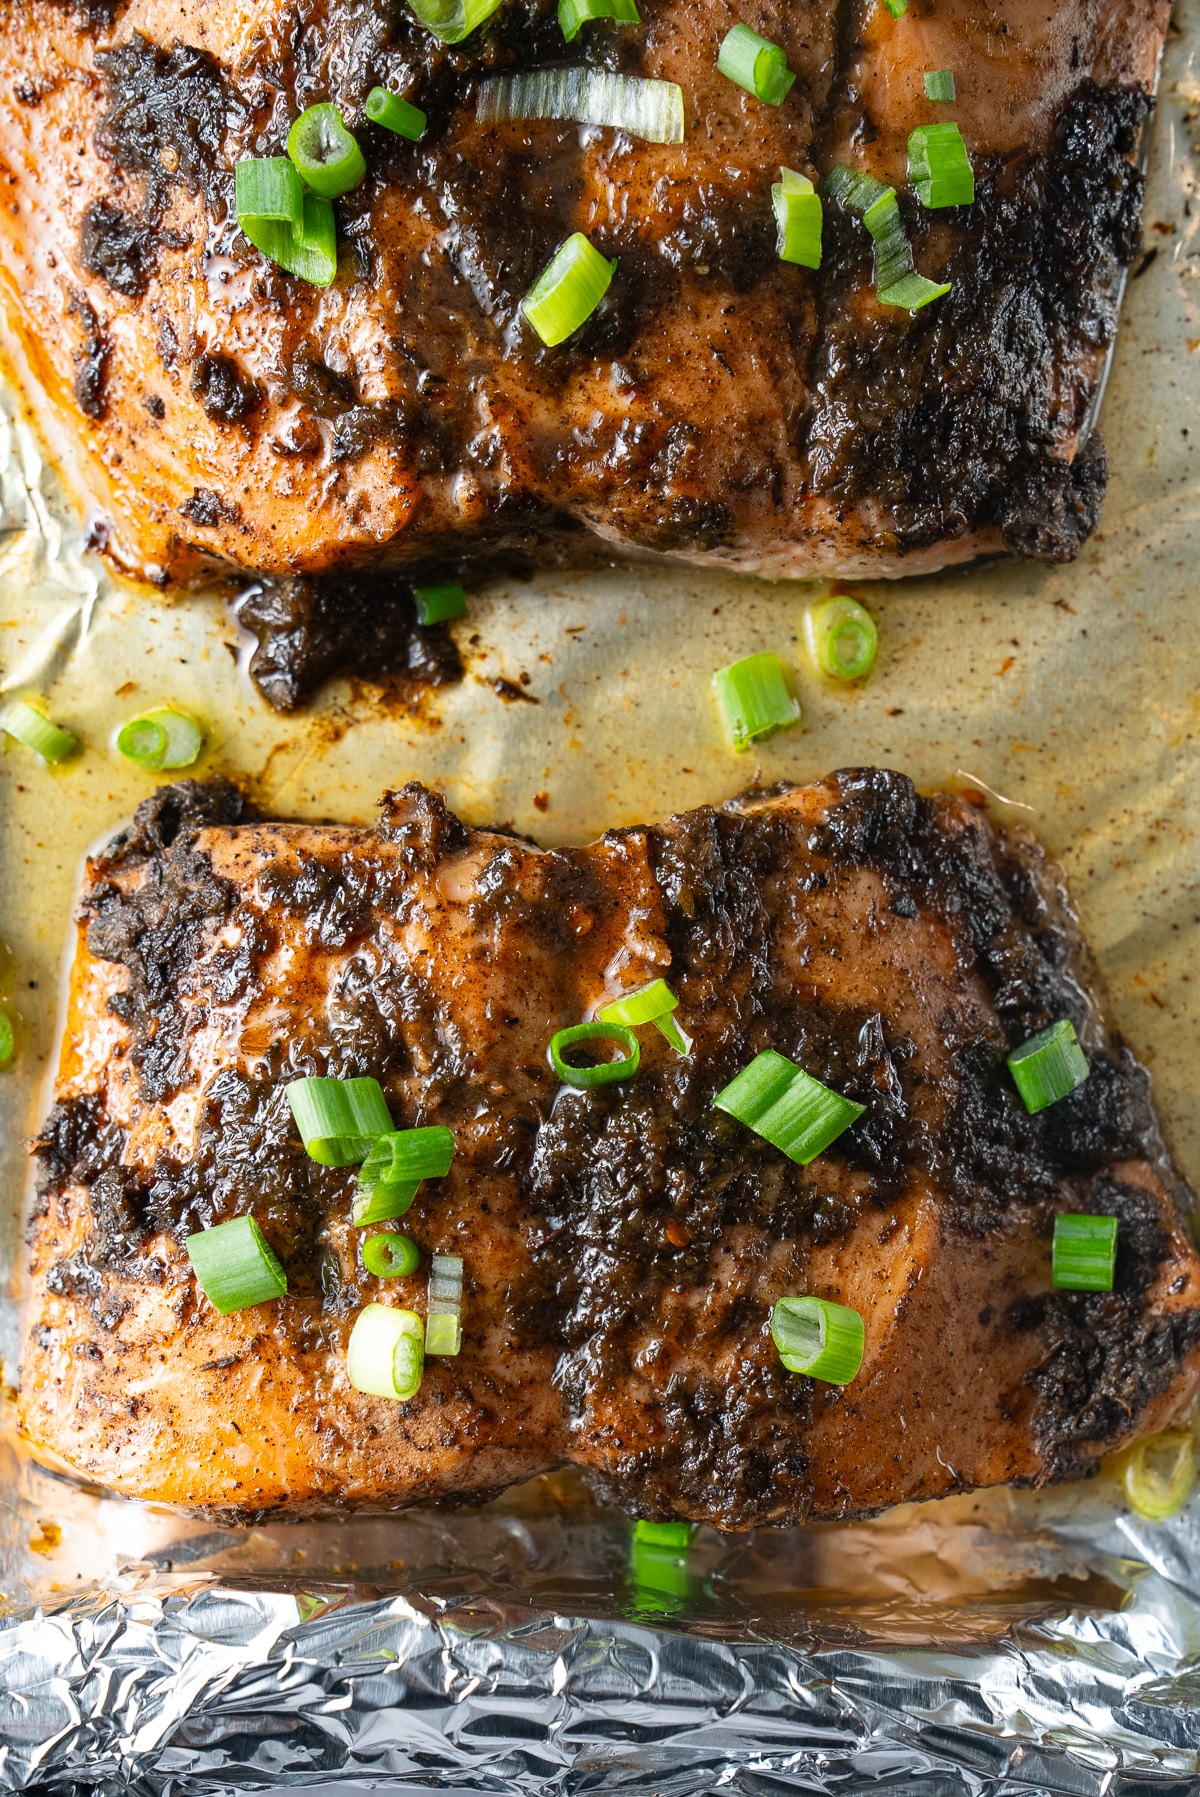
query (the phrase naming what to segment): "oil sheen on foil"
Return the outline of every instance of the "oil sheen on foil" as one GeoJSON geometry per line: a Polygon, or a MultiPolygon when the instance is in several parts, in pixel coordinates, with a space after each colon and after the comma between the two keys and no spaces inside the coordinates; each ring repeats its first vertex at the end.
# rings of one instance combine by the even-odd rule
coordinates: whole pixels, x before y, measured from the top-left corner
{"type": "MultiPolygon", "coordinates": [[[[192,1793],[303,1783],[314,1789],[691,1793],[700,1791],[1177,1797],[1200,1790],[1200,1499],[1164,1525],[1129,1515],[1115,1476],[1039,1494],[991,1493],[894,1511],[871,1522],[725,1538],[701,1529],[688,1555],[649,1571],[631,1555],[629,1524],[597,1510],[573,1479],[542,1479],[482,1509],[222,1530],[92,1493],[38,1471],[21,1453],[6,1415],[0,1464],[0,1788],[192,1793]]],[[[0,418],[0,691],[41,691],[88,748],[60,772],[11,745],[0,759],[0,1000],[18,1022],[18,1060],[0,1076],[0,1349],[8,1404],[15,1379],[26,1139],[44,1106],[77,869],[85,849],[130,815],[153,781],[112,752],[113,726],[139,709],[175,701],[203,719],[209,738],[198,772],[231,774],[271,813],[366,821],[383,789],[420,777],[472,823],[499,821],[552,844],[724,798],[749,785],[873,761],[905,770],[923,787],[976,787],[999,822],[1028,822],[1064,864],[1118,1024],[1151,1072],[1160,1116],[1184,1172],[1200,1187],[1200,763],[1200,625],[1194,593],[1200,556],[1200,220],[1192,216],[1200,122],[1200,0],[1186,0],[1167,49],[1145,211],[1149,256],[1131,280],[1102,422],[1114,474],[1099,531],[1072,567],[995,563],[901,584],[860,585],[881,629],[879,666],[861,691],[833,692],[804,667],[799,623],[814,588],[639,566],[490,587],[455,628],[466,680],[411,704],[362,683],[336,683],[296,718],[271,713],[245,678],[245,645],[218,598],[173,601],[121,586],[89,555],[11,395],[0,418]],[[728,660],[770,647],[798,672],[804,727],[735,757],[713,712],[707,676],[728,660]],[[500,678],[535,702],[505,703],[500,678]]]]}

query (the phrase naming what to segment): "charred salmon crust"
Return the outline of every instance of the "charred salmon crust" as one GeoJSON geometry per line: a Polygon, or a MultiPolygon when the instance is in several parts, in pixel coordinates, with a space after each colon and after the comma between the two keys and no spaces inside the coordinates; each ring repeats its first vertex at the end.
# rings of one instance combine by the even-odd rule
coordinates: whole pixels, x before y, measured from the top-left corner
{"type": "Polygon", "coordinates": [[[561,1463],[576,1463],[626,1510],[735,1528],[851,1515],[978,1486],[1069,1479],[1182,1411],[1200,1373],[1200,1262],[1189,1238],[1190,1198],[1162,1145],[1143,1071],[1104,1022],[1061,876],[1026,834],[1003,835],[959,797],[922,797],[896,772],[855,769],[555,853],[495,831],[469,829],[420,786],[387,797],[377,828],[264,822],[227,786],[162,788],[86,873],[56,1104],[41,1134],[21,1396],[23,1431],[42,1460],[118,1491],[226,1518],[477,1496],[561,1463]],[[345,1375],[346,1338],[359,1307],[383,1295],[421,1311],[425,1273],[383,1287],[362,1269],[349,1214],[354,1174],[308,1160],[292,1128],[282,1083],[312,1073],[377,1076],[398,1124],[446,1123],[458,1143],[450,1174],[423,1186],[403,1225],[424,1251],[462,1254],[466,1276],[463,1353],[429,1362],[418,1398],[404,1405],[354,1392],[345,1375]],[[769,1046],[865,1107],[856,1126],[803,1169],[712,1105],[715,1092],[769,1046]],[[684,1060],[648,1029],[636,1078],[588,1091],[560,1088],[545,1058],[549,1036],[618,992],[661,976],[671,982],[695,1050],[684,1060]],[[182,1244],[190,1232],[252,1211],[288,1272],[287,1297],[221,1318],[195,1287],[182,1244]],[[806,1291],[855,1306],[866,1319],[864,1367],[844,1389],[785,1372],[769,1335],[769,1310],[779,1296],[806,1291]],[[1060,1016],[1073,1021],[1092,1067],[1085,1085],[1044,1112],[1027,1114],[1003,1067],[1009,1048],[1060,1016]],[[1120,1248],[1112,1293],[1052,1291],[1048,1246],[1061,1209],[1117,1216],[1120,1248]]]}
{"type": "Polygon", "coordinates": [[[223,564],[283,580],[378,564],[407,575],[628,552],[778,574],[908,573],[1005,547],[1052,560],[1071,556],[1093,525],[1104,486],[1104,454],[1086,428],[1114,327],[1122,268],[1138,253],[1142,181],[1134,162],[1167,22],[1166,0],[1031,1],[914,0],[899,21],[868,2],[760,5],[755,25],[784,48],[798,80],[785,106],[765,107],[717,72],[716,50],[730,23],[726,0],[670,0],[634,29],[595,25],[566,52],[552,0],[510,0],[461,46],[441,46],[394,0],[265,0],[248,31],[241,8],[162,0],[75,9],[52,0],[11,0],[0,12],[0,81],[16,97],[0,117],[0,161],[10,202],[0,216],[0,313],[58,456],[99,508],[109,551],[158,580],[193,578],[223,564]],[[338,202],[342,263],[333,289],[317,291],[270,264],[237,231],[232,171],[239,156],[281,154],[289,121],[313,100],[333,100],[363,140],[368,178],[338,202]],[[875,302],[869,238],[860,223],[827,204],[823,264],[815,273],[777,260],[769,190],[783,164],[818,178],[845,160],[896,186],[919,269],[953,285],[947,297],[913,316],[875,302]],[[687,137],[675,146],[549,122],[481,126],[475,112],[480,79],[564,59],[681,84],[687,137]],[[563,237],[580,228],[618,265],[608,294],[581,331],[550,351],[521,322],[520,301],[563,237]],[[923,71],[953,68],[959,118],[978,177],[975,205],[926,212],[907,183],[907,134],[932,118],[923,71]],[[429,118],[416,145],[367,124],[363,98],[378,83],[412,94],[429,118]]]}

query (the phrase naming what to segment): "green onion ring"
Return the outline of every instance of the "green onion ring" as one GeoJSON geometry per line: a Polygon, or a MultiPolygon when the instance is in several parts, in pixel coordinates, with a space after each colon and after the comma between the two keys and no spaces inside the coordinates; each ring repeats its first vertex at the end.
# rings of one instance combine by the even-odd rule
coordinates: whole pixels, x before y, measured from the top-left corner
{"type": "Polygon", "coordinates": [[[420,1258],[419,1250],[411,1238],[399,1233],[385,1232],[371,1236],[364,1241],[361,1248],[362,1263],[369,1273],[382,1278],[407,1277],[417,1270],[420,1258]]]}
{"type": "Polygon", "coordinates": [[[184,1245],[201,1290],[222,1316],[283,1296],[288,1290],[287,1280],[282,1266],[267,1243],[254,1217],[248,1214],[188,1236],[184,1245]]]}
{"type": "Polygon", "coordinates": [[[563,1083],[577,1089],[589,1089],[628,1079],[637,1072],[640,1061],[640,1047],[634,1034],[624,1025],[597,1020],[559,1030],[548,1045],[548,1056],[553,1069],[563,1083]],[[625,1052],[622,1058],[585,1067],[572,1066],[564,1057],[566,1050],[579,1042],[608,1041],[618,1044],[625,1052]]]}
{"type": "Polygon", "coordinates": [[[784,1297],[774,1305],[771,1315],[771,1333],[784,1365],[788,1370],[833,1384],[845,1385],[858,1376],[864,1353],[865,1333],[862,1315],[853,1308],[811,1296],[784,1297]]]}

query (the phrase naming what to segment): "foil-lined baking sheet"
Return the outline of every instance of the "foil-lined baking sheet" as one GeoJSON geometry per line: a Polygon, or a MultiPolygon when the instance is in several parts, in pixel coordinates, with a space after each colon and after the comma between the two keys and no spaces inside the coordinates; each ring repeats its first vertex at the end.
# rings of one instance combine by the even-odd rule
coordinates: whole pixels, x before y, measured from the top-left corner
{"type": "Polygon", "coordinates": [[[1200,1187],[1200,765],[1200,627],[1195,596],[1200,549],[1200,289],[1195,195],[1200,109],[1200,0],[1183,0],[1168,48],[1150,165],[1146,260],[1131,281],[1102,421],[1114,472],[1099,532],[1070,568],[996,562],[921,580],[860,585],[881,627],[878,671],[861,691],[833,691],[804,667],[798,636],[810,588],[643,566],[493,585],[454,628],[468,673],[462,684],[414,699],[360,682],[337,682],[297,718],[273,714],[249,686],[246,644],[220,598],[154,596],[119,584],[92,555],[10,392],[0,407],[0,692],[38,692],[87,745],[80,760],[51,771],[12,744],[0,758],[0,1001],[18,1023],[18,1058],[0,1077],[0,1407],[0,1788],[194,1794],[306,1782],[316,1790],[755,1792],[1181,1797],[1200,1792],[1200,1501],[1160,1526],[1130,1516],[1116,1475],[1042,1494],[996,1492],[894,1511],[871,1522],[728,1538],[701,1529],[685,1564],[658,1574],[631,1558],[629,1524],[598,1510],[574,1478],[541,1479],[482,1509],[220,1529],[93,1492],[34,1467],[12,1432],[27,1138],[44,1106],[79,859],[128,816],[153,781],[111,752],[113,727],[140,708],[173,701],[203,718],[209,738],[199,773],[227,772],[278,815],[367,820],[383,788],[417,777],[439,787],[470,823],[503,822],[550,843],[724,798],[757,781],[815,778],[838,766],[878,762],[908,771],[922,788],[975,788],[1000,823],[1029,823],[1063,861],[1117,1021],[1153,1074],[1158,1110],[1181,1166],[1200,1187]],[[712,708],[707,676],[722,662],[769,647],[796,667],[805,724],[744,757],[730,752],[712,708]]]}

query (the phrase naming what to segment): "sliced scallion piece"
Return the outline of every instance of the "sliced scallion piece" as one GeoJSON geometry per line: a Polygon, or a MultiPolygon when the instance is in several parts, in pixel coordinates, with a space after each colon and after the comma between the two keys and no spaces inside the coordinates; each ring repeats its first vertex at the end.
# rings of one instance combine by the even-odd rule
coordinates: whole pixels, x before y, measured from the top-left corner
{"type": "Polygon", "coordinates": [[[1007,1065],[1027,1111],[1035,1113],[1064,1098],[1085,1082],[1089,1072],[1087,1059],[1078,1044],[1074,1028],[1069,1020],[1060,1020],[1021,1045],[1007,1057],[1007,1065]]]}
{"type": "Polygon", "coordinates": [[[420,1256],[418,1248],[411,1238],[399,1233],[386,1232],[369,1237],[363,1242],[360,1252],[364,1268],[373,1275],[385,1278],[411,1275],[418,1268],[420,1256]]]}
{"type": "Polygon", "coordinates": [[[582,233],[575,233],[563,243],[521,304],[522,311],[546,346],[554,346],[566,339],[592,315],[610,285],[617,261],[602,256],[582,233]]]}
{"type": "Polygon", "coordinates": [[[634,0],[558,0],[558,18],[564,38],[568,43],[573,41],[585,22],[604,19],[620,23],[640,24],[640,15],[634,0]]]}
{"type": "Polygon", "coordinates": [[[563,1083],[577,1089],[589,1089],[631,1078],[636,1072],[640,1062],[640,1047],[632,1032],[622,1024],[597,1020],[559,1030],[548,1045],[548,1057],[555,1072],[563,1083]],[[612,1041],[624,1049],[624,1055],[616,1060],[581,1066],[572,1065],[565,1057],[567,1050],[580,1042],[612,1041]]]}
{"type": "Polygon", "coordinates": [[[888,289],[877,291],[877,299],[882,304],[913,312],[917,311],[950,291],[951,283],[936,283],[914,271],[895,281],[888,289]]]}
{"type": "Polygon", "coordinates": [[[772,652],[761,652],[717,670],[712,677],[712,684],[721,713],[737,751],[746,751],[752,743],[768,739],[779,731],[800,722],[801,711],[780,658],[772,652]]]}
{"type": "Polygon", "coordinates": [[[787,96],[797,76],[787,67],[786,53],[781,47],[738,22],[726,35],[719,49],[717,67],[722,74],[762,101],[774,106],[780,105],[787,96]]]}
{"type": "Polygon", "coordinates": [[[956,85],[954,73],[949,69],[924,71],[924,87],[927,98],[933,103],[944,103],[953,102],[956,98],[956,85]]]}
{"type": "Polygon", "coordinates": [[[895,189],[888,188],[863,212],[863,220],[873,240],[875,257],[875,286],[880,295],[914,269],[911,247],[900,214],[895,189]]]}
{"type": "Polygon", "coordinates": [[[322,1077],[308,1077],[290,1082],[286,1087],[288,1103],[308,1156],[320,1164],[333,1167],[346,1166],[362,1161],[378,1138],[392,1130],[392,1122],[380,1084],[373,1078],[342,1079],[322,1077]]]}
{"type": "Polygon", "coordinates": [[[15,1049],[15,1036],[11,1018],[4,1012],[0,1010],[0,1067],[4,1067],[12,1060],[15,1049]]]}
{"type": "Polygon", "coordinates": [[[640,1519],[634,1523],[633,1538],[635,1542],[648,1546],[684,1551],[690,1546],[698,1525],[681,1521],[654,1522],[640,1519]]]}
{"type": "Polygon", "coordinates": [[[443,1126],[427,1126],[402,1131],[389,1130],[375,1139],[361,1167],[353,1205],[352,1220],[356,1226],[399,1218],[408,1210],[423,1179],[445,1177],[454,1158],[455,1146],[453,1133],[443,1126]]]}
{"type": "Polygon", "coordinates": [[[830,197],[847,210],[861,214],[875,245],[875,280],[878,302],[914,312],[950,290],[950,283],[937,284],[916,273],[911,249],[900,214],[894,190],[867,174],[837,164],[825,181],[825,188],[830,197]]]}
{"type": "Polygon", "coordinates": [[[273,262],[313,285],[328,286],[336,275],[336,223],[330,201],[306,188],[291,160],[284,158],[242,159],[236,166],[235,182],[237,221],[246,238],[273,262]]]}
{"type": "Polygon", "coordinates": [[[405,1215],[414,1200],[421,1182],[417,1180],[388,1183],[374,1180],[366,1189],[360,1181],[352,1203],[352,1223],[359,1228],[375,1222],[394,1221],[405,1215]]]}
{"type": "Polygon", "coordinates": [[[414,142],[422,136],[427,126],[427,117],[423,111],[405,99],[390,92],[381,86],[376,86],[369,92],[364,107],[365,115],[371,122],[414,142]]]}
{"type": "Polygon", "coordinates": [[[861,1367],[866,1342],[862,1315],[853,1308],[811,1296],[781,1298],[772,1308],[771,1334],[786,1369],[833,1384],[845,1385],[856,1377],[861,1367]]]}
{"type": "Polygon", "coordinates": [[[893,18],[900,18],[908,9],[909,0],[886,0],[887,7],[893,18]]]}
{"type": "Polygon", "coordinates": [[[640,1613],[676,1613],[682,1609],[690,1594],[692,1582],[689,1567],[689,1556],[695,1525],[675,1522],[661,1523],[637,1522],[633,1528],[630,1545],[630,1577],[633,1588],[635,1610],[640,1613]]]}
{"type": "Polygon", "coordinates": [[[875,250],[875,284],[879,303],[915,311],[951,290],[949,282],[939,285],[916,273],[910,244],[902,222],[895,190],[889,188],[863,213],[863,221],[872,237],[875,250]]]}
{"type": "Polygon", "coordinates": [[[948,121],[918,127],[908,137],[908,175],[923,206],[930,209],[973,204],[975,191],[973,169],[957,123],[948,121]]]}
{"type": "Polygon", "coordinates": [[[425,1353],[452,1356],[460,1353],[462,1337],[461,1319],[463,1284],[463,1262],[460,1256],[434,1254],[432,1262],[427,1299],[427,1315],[425,1329],[425,1353]]]}
{"type": "Polygon", "coordinates": [[[305,183],[314,192],[328,199],[336,198],[360,184],[366,173],[365,160],[356,139],[346,127],[336,106],[328,101],[307,107],[292,124],[287,138],[287,154],[305,183]]]}
{"type": "Polygon", "coordinates": [[[1195,1482],[1196,1468],[1195,1444],[1190,1431],[1180,1429],[1161,1432],[1136,1444],[1125,1463],[1123,1470],[1123,1483],[1131,1508],[1146,1520],[1157,1522],[1168,1520],[1183,1508],[1195,1482]]]}
{"type": "Polygon", "coordinates": [[[282,1296],[288,1291],[286,1275],[252,1215],[246,1215],[188,1236],[184,1245],[201,1290],[223,1316],[282,1296]]]}
{"type": "Polygon", "coordinates": [[[9,703],[0,714],[0,729],[42,757],[47,763],[56,764],[68,759],[79,747],[79,741],[74,735],[56,725],[39,710],[24,700],[16,700],[9,703]]]}
{"type": "Polygon", "coordinates": [[[465,592],[461,585],[453,584],[415,586],[413,590],[418,622],[424,627],[464,615],[467,610],[467,600],[465,592]]]}
{"type": "Polygon", "coordinates": [[[159,708],[129,721],[119,731],[115,744],[124,758],[151,772],[190,766],[196,761],[203,747],[203,733],[197,721],[188,714],[169,708],[159,708]]]}
{"type": "Polygon", "coordinates": [[[863,1112],[865,1107],[837,1093],[803,1071],[791,1060],[773,1050],[764,1050],[713,1099],[714,1106],[730,1114],[802,1166],[822,1154],[863,1112]]]}
{"type": "Polygon", "coordinates": [[[477,99],[477,119],[481,124],[547,119],[620,129],[643,140],[658,143],[678,143],[684,140],[684,110],[682,89],[675,83],[653,79],[620,75],[596,67],[578,66],[562,69],[544,69],[488,78],[480,83],[477,99]]]}
{"type": "Polygon", "coordinates": [[[360,1312],[352,1328],[347,1351],[347,1372],[351,1386],[366,1394],[405,1401],[416,1395],[422,1380],[424,1368],[424,1330],[420,1319],[413,1311],[371,1303],[360,1312]]]}
{"type": "Polygon", "coordinates": [[[844,209],[860,215],[889,191],[885,183],[864,172],[839,164],[831,170],[824,183],[825,189],[830,198],[844,209]]]}
{"type": "Polygon", "coordinates": [[[806,647],[815,663],[830,678],[845,682],[863,679],[870,673],[876,659],[878,635],[874,621],[868,611],[854,599],[843,595],[835,595],[808,608],[804,619],[806,647]]]}
{"type": "Polygon", "coordinates": [[[781,181],[771,186],[772,203],[777,229],[777,254],[781,260],[815,269],[821,267],[823,210],[821,200],[808,178],[786,167],[781,167],[781,181]]]}
{"type": "Polygon", "coordinates": [[[669,1043],[680,1055],[687,1056],[691,1050],[691,1040],[670,1015],[678,1008],[678,1000],[665,981],[660,978],[635,991],[608,1003],[597,1011],[598,1021],[617,1023],[631,1029],[653,1022],[669,1043]]]}
{"type": "Polygon", "coordinates": [[[1052,1251],[1052,1285],[1057,1290],[1112,1291],[1119,1221],[1115,1217],[1067,1213],[1055,1217],[1052,1251]]]}
{"type": "Polygon", "coordinates": [[[424,27],[444,43],[455,45],[486,21],[499,7],[501,0],[409,0],[410,9],[424,27]]]}
{"type": "Polygon", "coordinates": [[[245,230],[244,220],[286,224],[293,233],[302,232],[304,185],[294,164],[286,157],[244,158],[238,161],[235,170],[235,207],[239,222],[245,230]]]}

